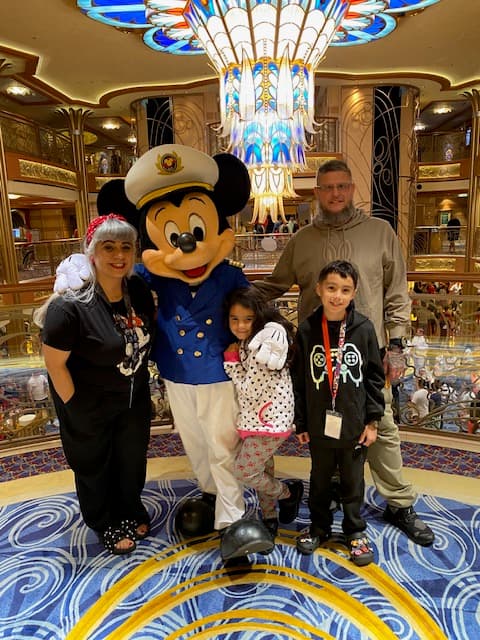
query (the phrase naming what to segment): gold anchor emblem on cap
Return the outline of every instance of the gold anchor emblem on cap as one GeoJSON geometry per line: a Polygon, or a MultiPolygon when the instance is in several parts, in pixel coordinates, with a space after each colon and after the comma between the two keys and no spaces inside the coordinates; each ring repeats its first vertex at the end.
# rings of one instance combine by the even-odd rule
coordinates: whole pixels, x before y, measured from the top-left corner
{"type": "Polygon", "coordinates": [[[168,175],[176,173],[182,170],[183,166],[181,162],[181,158],[174,152],[172,151],[157,157],[156,166],[159,174],[164,175],[168,175]]]}

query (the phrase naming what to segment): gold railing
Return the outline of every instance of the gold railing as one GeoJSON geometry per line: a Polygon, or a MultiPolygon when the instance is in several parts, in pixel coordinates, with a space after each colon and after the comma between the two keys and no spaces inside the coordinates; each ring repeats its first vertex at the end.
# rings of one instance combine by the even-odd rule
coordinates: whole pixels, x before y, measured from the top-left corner
{"type": "MultiPolygon", "coordinates": [[[[444,436],[470,439],[480,437],[480,329],[480,296],[475,293],[474,283],[465,278],[462,282],[411,282],[412,307],[410,345],[405,354],[407,368],[405,375],[394,387],[394,410],[397,421],[401,427],[421,434],[431,432],[444,436]],[[430,396],[430,411],[422,418],[411,399],[419,377],[423,379],[430,396]],[[423,329],[424,340],[414,338],[416,333],[420,334],[423,329]]],[[[33,406],[26,387],[33,370],[46,374],[40,351],[40,334],[32,319],[34,310],[48,298],[53,288],[53,277],[39,281],[0,286],[0,449],[28,442],[40,442],[58,437],[58,427],[53,406],[50,400],[43,406],[33,406]]],[[[153,416],[152,425],[172,424],[166,389],[153,364],[150,372],[153,416]]],[[[253,240],[239,237],[239,256],[247,260],[249,278],[254,281],[270,271],[272,251],[258,250],[258,256],[249,255],[256,250],[247,243],[253,240]]],[[[275,301],[283,314],[295,324],[297,307],[297,292],[293,290],[275,301]]]]}
{"type": "Polygon", "coordinates": [[[36,278],[42,278],[54,276],[56,268],[62,260],[73,253],[78,253],[81,249],[79,239],[66,238],[52,241],[20,242],[15,242],[15,253],[19,275],[19,281],[24,281],[36,278]]]}
{"type": "Polygon", "coordinates": [[[0,111],[0,123],[5,151],[41,159],[47,162],[74,170],[74,163],[72,145],[69,137],[63,135],[52,129],[16,115],[0,111]]]}

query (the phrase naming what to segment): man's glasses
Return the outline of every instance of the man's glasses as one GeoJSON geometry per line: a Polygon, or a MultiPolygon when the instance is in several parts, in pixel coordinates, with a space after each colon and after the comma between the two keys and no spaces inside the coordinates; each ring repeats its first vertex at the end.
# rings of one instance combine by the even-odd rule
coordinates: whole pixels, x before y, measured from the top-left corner
{"type": "Polygon", "coordinates": [[[352,185],[352,183],[337,183],[339,184],[335,184],[317,185],[317,187],[315,187],[324,192],[332,193],[336,190],[341,193],[343,193],[349,190],[349,189],[352,185]]]}

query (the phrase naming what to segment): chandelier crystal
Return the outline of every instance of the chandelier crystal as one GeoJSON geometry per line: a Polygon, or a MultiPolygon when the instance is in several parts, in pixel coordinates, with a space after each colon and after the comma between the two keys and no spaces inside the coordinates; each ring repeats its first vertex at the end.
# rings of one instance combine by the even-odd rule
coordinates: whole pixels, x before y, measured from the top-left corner
{"type": "Polygon", "coordinates": [[[441,0],[148,0],[133,2],[126,0],[77,0],[77,5],[89,17],[120,28],[141,29],[145,43],[156,50],[176,54],[206,53],[219,76],[220,90],[221,122],[217,133],[226,140],[226,149],[242,160],[247,166],[251,177],[254,208],[252,220],[264,221],[269,214],[274,221],[280,216],[284,219],[283,198],[294,198],[293,174],[306,168],[305,151],[308,147],[305,133],[315,133],[314,108],[314,74],[328,47],[364,44],[387,35],[396,27],[396,15],[425,8],[441,0]]]}

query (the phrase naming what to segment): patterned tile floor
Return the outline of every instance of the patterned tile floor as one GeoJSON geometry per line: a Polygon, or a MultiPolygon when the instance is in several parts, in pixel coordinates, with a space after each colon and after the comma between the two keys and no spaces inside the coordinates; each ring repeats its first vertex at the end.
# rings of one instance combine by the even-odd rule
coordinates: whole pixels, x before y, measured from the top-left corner
{"type": "MultiPolygon", "coordinates": [[[[480,474],[480,453],[460,450],[433,445],[408,442],[402,442],[402,450],[404,466],[417,469],[437,471],[467,477],[478,478],[480,474]]],[[[0,458],[0,481],[6,481],[34,476],[39,474],[65,470],[68,466],[60,446],[33,452],[19,453],[0,458]]],[[[149,458],[180,456],[186,455],[180,439],[177,433],[152,434],[148,455],[149,458]]],[[[309,453],[307,446],[299,446],[294,436],[283,443],[279,451],[279,455],[287,456],[308,457],[309,453]]]]}

